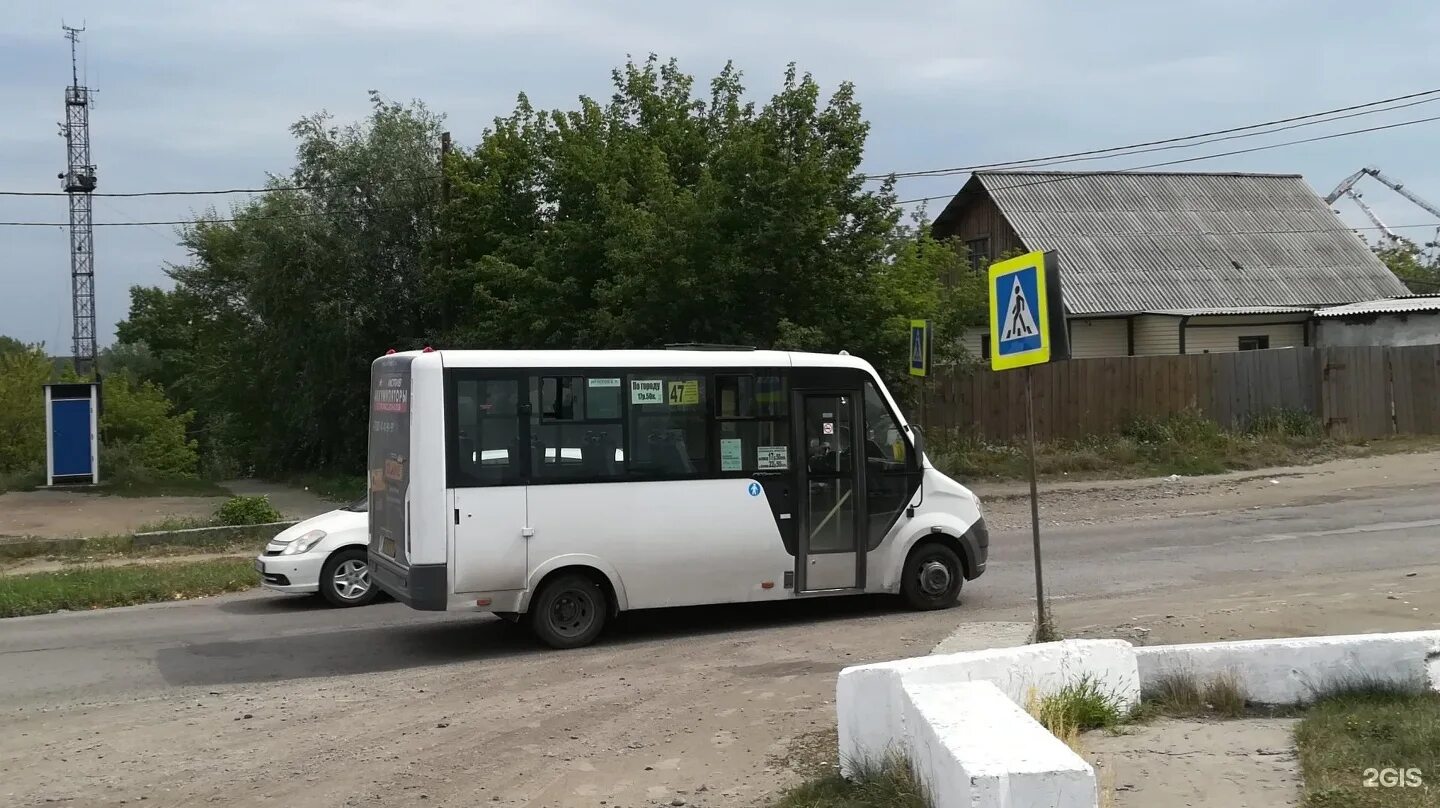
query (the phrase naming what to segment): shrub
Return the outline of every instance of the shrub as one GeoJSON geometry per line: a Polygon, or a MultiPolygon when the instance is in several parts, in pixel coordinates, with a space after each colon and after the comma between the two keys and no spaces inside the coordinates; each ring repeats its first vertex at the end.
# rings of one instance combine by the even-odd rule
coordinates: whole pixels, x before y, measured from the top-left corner
{"type": "Polygon", "coordinates": [[[282,521],[283,517],[272,505],[267,496],[236,496],[229,499],[218,508],[215,514],[215,522],[224,525],[254,525],[282,521]]]}
{"type": "Polygon", "coordinates": [[[1253,436],[1263,436],[1305,438],[1317,439],[1324,435],[1320,418],[1302,410],[1277,408],[1259,414],[1252,418],[1245,430],[1246,434],[1253,436]]]}
{"type": "Polygon", "coordinates": [[[51,362],[39,346],[28,346],[21,350],[0,351],[0,474],[32,470],[45,462],[44,407],[43,385],[50,380],[52,369],[51,362]]]}
{"type": "Polygon", "coordinates": [[[193,412],[176,413],[161,388],[149,382],[135,383],[125,374],[108,379],[103,388],[104,400],[100,426],[105,455],[110,455],[110,475],[113,480],[131,474],[143,477],[194,477],[198,461],[196,442],[187,438],[186,429],[195,416],[193,412]]]}
{"type": "Polygon", "coordinates": [[[1064,740],[1063,733],[1100,728],[1113,728],[1122,723],[1125,718],[1120,697],[1112,691],[1104,689],[1096,678],[1086,675],[1049,695],[1039,698],[1035,708],[1030,710],[1040,723],[1064,740]]]}

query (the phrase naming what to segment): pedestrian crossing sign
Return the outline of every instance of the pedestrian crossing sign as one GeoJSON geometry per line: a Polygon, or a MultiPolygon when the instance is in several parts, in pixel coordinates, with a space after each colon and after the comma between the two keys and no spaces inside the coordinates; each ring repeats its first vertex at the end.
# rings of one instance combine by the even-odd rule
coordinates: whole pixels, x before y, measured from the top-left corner
{"type": "MultiPolygon", "coordinates": [[[[1047,264],[1050,256],[1042,252],[1032,252],[1022,256],[993,264],[989,269],[991,367],[996,371],[1050,362],[1052,358],[1051,324],[1047,264]]],[[[1058,327],[1065,328],[1062,315],[1058,327]]]]}

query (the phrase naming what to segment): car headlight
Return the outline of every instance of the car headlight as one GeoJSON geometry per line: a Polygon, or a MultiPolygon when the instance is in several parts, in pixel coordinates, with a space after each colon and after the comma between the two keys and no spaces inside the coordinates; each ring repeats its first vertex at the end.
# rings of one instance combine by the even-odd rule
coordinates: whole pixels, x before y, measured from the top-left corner
{"type": "Polygon", "coordinates": [[[319,542],[326,537],[327,533],[323,530],[316,529],[307,532],[291,542],[281,551],[281,555],[292,555],[306,553],[319,542]]]}

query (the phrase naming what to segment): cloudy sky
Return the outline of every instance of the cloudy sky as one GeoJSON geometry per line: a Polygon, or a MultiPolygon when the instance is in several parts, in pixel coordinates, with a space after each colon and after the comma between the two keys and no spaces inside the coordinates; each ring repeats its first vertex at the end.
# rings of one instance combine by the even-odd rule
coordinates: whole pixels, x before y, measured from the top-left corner
{"type": "MultiPolygon", "coordinates": [[[[102,192],[250,187],[289,167],[294,150],[286,127],[298,117],[325,108],[347,121],[363,115],[371,88],[396,101],[418,98],[445,115],[459,144],[471,144],[492,116],[506,113],[522,89],[538,107],[568,107],[579,94],[608,96],[608,71],[631,54],[672,56],[703,81],[733,58],[756,98],[769,95],[790,60],[828,86],[853,80],[872,126],[866,170],[889,172],[1019,159],[1196,133],[1361,103],[1440,86],[1433,49],[1440,38],[1440,4],[1341,0],[1213,0],[1189,3],[1131,0],[886,3],[845,0],[734,0],[717,4],[508,0],[133,0],[106,2],[6,0],[0,7],[0,190],[56,190],[66,155],[57,131],[70,64],[60,22],[85,23],[86,71],[98,95],[91,129],[102,192]]],[[[1185,169],[1300,172],[1322,193],[1361,165],[1374,163],[1440,203],[1440,169],[1434,161],[1438,122],[1190,164],[1185,169]]],[[[0,227],[0,333],[47,344],[56,354],[70,351],[68,236],[63,228],[0,227]]],[[[101,344],[112,342],[114,322],[126,315],[130,285],[164,283],[163,264],[185,259],[169,226],[97,229],[97,291],[101,344]]],[[[1439,115],[1440,102],[1254,139],[1083,166],[1118,167],[1439,115]]],[[[185,219],[206,203],[195,198],[100,199],[94,201],[96,222],[185,219]]],[[[64,221],[64,198],[0,197],[0,221],[64,221]]],[[[1432,223],[1433,219],[1374,183],[1365,196],[1391,225],[1432,223]]],[[[901,198],[951,193],[964,177],[904,181],[901,198]]],[[[1365,225],[1355,208],[1341,204],[1347,219],[1365,225]]]]}

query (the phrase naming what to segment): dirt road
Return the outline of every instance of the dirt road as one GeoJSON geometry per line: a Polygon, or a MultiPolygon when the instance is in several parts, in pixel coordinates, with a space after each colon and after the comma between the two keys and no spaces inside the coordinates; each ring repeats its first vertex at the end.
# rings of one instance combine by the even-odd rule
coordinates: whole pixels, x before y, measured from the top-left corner
{"type": "MultiPolygon", "coordinates": [[[[774,791],[798,778],[784,761],[814,733],[832,728],[834,676],[844,665],[924,653],[963,621],[1027,619],[1033,587],[1024,500],[992,488],[988,516],[996,527],[990,571],[967,589],[960,610],[914,615],[876,598],[812,601],[765,608],[708,608],[632,615],[597,647],[562,654],[538,650],[522,633],[484,615],[416,613],[394,603],[340,612],[255,593],[200,601],[0,621],[0,803],[86,805],[470,806],[479,804],[541,806],[763,805],[774,791]]],[[[1045,500],[1047,575],[1061,627],[1074,636],[1125,636],[1147,642],[1435,627],[1440,608],[1440,454],[1349,461],[1301,471],[1189,481],[1049,487],[1045,500]]]]}

